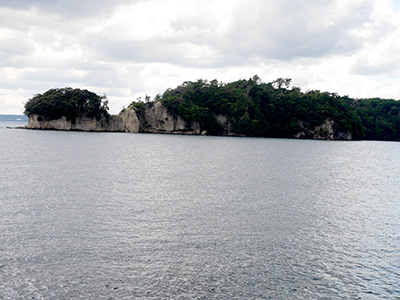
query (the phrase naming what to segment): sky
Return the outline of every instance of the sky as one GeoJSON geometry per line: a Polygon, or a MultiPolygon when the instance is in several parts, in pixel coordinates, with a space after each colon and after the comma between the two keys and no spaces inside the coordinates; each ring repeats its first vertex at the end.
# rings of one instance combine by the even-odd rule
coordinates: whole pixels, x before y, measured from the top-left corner
{"type": "Polygon", "coordinates": [[[291,78],[293,86],[299,87],[302,91],[321,90],[357,98],[370,98],[374,97],[400,99],[400,0],[166,0],[0,0],[0,114],[22,114],[24,103],[38,93],[43,93],[49,89],[69,87],[85,89],[107,96],[111,113],[115,114],[140,97],[160,95],[168,88],[174,88],[186,81],[194,81],[199,79],[216,80],[226,83],[259,75],[263,82],[271,82],[278,78],[291,78]]]}

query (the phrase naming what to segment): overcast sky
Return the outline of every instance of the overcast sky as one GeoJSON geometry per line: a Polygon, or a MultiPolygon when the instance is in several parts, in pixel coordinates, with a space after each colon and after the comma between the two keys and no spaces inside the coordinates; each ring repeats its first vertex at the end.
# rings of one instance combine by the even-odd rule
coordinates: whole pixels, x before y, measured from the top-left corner
{"type": "Polygon", "coordinates": [[[334,92],[356,98],[373,97],[400,99],[400,0],[171,0],[0,0],[0,114],[21,114],[25,102],[34,95],[56,87],[68,87],[88,89],[100,95],[106,94],[109,100],[110,112],[117,113],[134,100],[147,94],[152,97],[184,82],[200,79],[216,79],[225,82],[249,78],[257,74],[265,83],[280,78],[292,78],[292,83],[305,91],[309,89],[334,92]]]}

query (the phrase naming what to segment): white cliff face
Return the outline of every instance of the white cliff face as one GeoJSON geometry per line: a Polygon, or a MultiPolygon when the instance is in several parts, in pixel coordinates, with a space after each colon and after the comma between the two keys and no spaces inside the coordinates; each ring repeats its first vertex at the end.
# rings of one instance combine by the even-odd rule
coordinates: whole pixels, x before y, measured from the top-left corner
{"type": "Polygon", "coordinates": [[[165,133],[195,134],[200,134],[200,126],[198,122],[194,122],[189,125],[181,116],[174,117],[161,102],[156,102],[150,107],[146,108],[143,115],[144,119],[144,124],[142,124],[143,130],[144,132],[165,133]]]}
{"type": "Polygon", "coordinates": [[[235,136],[236,135],[231,129],[231,124],[228,119],[227,116],[219,114],[220,115],[216,115],[216,121],[222,126],[223,130],[223,135],[231,136],[235,136]]]}
{"type": "Polygon", "coordinates": [[[335,132],[334,128],[334,124],[335,124],[333,120],[327,119],[323,124],[314,128],[306,130],[305,127],[306,127],[303,122],[299,121],[299,126],[305,130],[298,133],[293,137],[297,138],[309,138],[313,139],[334,140],[351,140],[352,136],[350,132],[335,132]]]}
{"type": "Polygon", "coordinates": [[[138,133],[139,131],[140,125],[138,117],[136,113],[133,109],[124,109],[117,115],[119,116],[111,116],[114,117],[118,120],[116,127],[120,126],[117,128],[121,130],[109,130],[112,131],[123,131],[133,133],[138,133]]]}
{"type": "Polygon", "coordinates": [[[32,129],[41,129],[64,130],[70,130],[93,131],[97,131],[100,126],[99,122],[94,119],[84,118],[77,119],[75,123],[69,121],[64,117],[54,120],[47,120],[43,117],[38,115],[31,115],[29,118],[28,124],[25,128],[32,129]]]}
{"type": "Polygon", "coordinates": [[[333,140],[334,138],[334,131],[333,127],[334,123],[332,120],[327,120],[320,126],[315,127],[313,139],[324,139],[333,140]]]}
{"type": "Polygon", "coordinates": [[[136,133],[140,132],[163,133],[196,134],[200,134],[200,127],[198,122],[194,122],[190,126],[180,117],[175,117],[167,111],[167,108],[163,106],[161,102],[156,102],[151,107],[147,107],[139,117],[137,112],[133,109],[128,108],[123,110],[117,115],[111,115],[108,120],[104,118],[97,120],[93,118],[81,117],[72,122],[63,117],[55,120],[47,120],[43,117],[38,115],[31,115],[28,122],[27,129],[71,130],[84,131],[99,131],[122,132],[127,132],[136,133]]]}
{"type": "Polygon", "coordinates": [[[98,121],[94,118],[90,118],[82,117],[84,118],[80,118],[76,119],[75,123],[70,122],[71,126],[70,130],[90,131],[102,131],[103,125],[105,120],[102,120],[98,121]]]}
{"type": "Polygon", "coordinates": [[[131,110],[125,110],[116,116],[114,115],[110,116],[108,120],[104,118],[97,120],[94,118],[81,117],[72,122],[64,117],[54,120],[47,120],[43,117],[38,115],[31,115],[29,118],[28,124],[25,128],[32,129],[66,130],[68,131],[72,130],[79,131],[92,131],[131,132],[139,132],[139,121],[135,111],[131,110]]]}
{"type": "MultiPolygon", "coordinates": [[[[84,117],[76,119],[74,123],[68,120],[64,117],[56,120],[45,120],[45,118],[37,115],[30,115],[28,125],[24,128],[33,129],[70,130],[87,131],[131,132],[132,133],[144,132],[149,133],[192,134],[197,135],[201,134],[200,130],[200,126],[198,122],[193,122],[189,125],[181,116],[173,116],[161,102],[157,102],[152,105],[147,105],[143,111],[137,112],[133,109],[128,108],[123,110],[117,115],[110,116],[108,120],[105,118],[97,119],[84,117]]],[[[335,124],[333,120],[328,119],[322,124],[311,129],[309,124],[299,121],[300,130],[293,138],[323,139],[334,140],[351,140],[352,136],[350,132],[338,132],[335,128],[335,124]]],[[[223,135],[236,135],[231,130],[231,125],[227,117],[223,115],[217,115],[216,120],[223,128],[223,135]]]]}
{"type": "Polygon", "coordinates": [[[47,120],[43,117],[38,115],[31,115],[29,118],[28,124],[25,128],[32,129],[42,129],[65,130],[71,130],[94,131],[98,131],[101,126],[99,121],[92,119],[84,117],[84,118],[77,119],[75,123],[69,121],[64,117],[54,120],[47,120]]]}

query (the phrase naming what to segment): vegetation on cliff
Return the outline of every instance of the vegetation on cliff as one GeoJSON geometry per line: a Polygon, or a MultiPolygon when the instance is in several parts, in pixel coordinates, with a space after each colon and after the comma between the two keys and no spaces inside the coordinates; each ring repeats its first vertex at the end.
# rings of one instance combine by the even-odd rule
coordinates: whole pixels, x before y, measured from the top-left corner
{"type": "MultiPolygon", "coordinates": [[[[205,80],[187,81],[173,89],[168,89],[161,95],[157,95],[153,101],[147,95],[144,101],[134,101],[127,107],[135,110],[140,120],[146,120],[143,116],[146,110],[151,108],[155,102],[160,101],[174,117],[180,116],[188,123],[188,127],[195,122],[199,122],[201,131],[205,131],[211,135],[219,135],[232,134],[248,136],[290,138],[296,137],[309,138],[315,137],[317,127],[320,132],[328,129],[333,131],[333,138],[345,138],[375,140],[400,140],[400,101],[376,98],[370,99],[353,99],[347,96],[340,96],[334,93],[324,92],[316,90],[302,92],[300,88],[291,86],[291,79],[278,79],[269,83],[263,83],[257,75],[247,80],[240,80],[229,83],[222,83],[215,80],[209,81],[205,80]]],[[[99,119],[103,116],[109,118],[106,96],[101,97],[87,90],[65,88],[61,89],[52,89],[42,94],[36,95],[25,104],[25,115],[37,114],[49,120],[65,117],[73,122],[80,117],[86,117],[99,119]]]]}
{"type": "Polygon", "coordinates": [[[200,122],[201,130],[205,130],[210,134],[218,135],[223,134],[226,129],[218,120],[217,116],[222,115],[226,117],[232,131],[236,134],[248,136],[291,138],[300,133],[303,137],[312,138],[313,130],[328,120],[332,121],[335,135],[340,137],[340,133],[350,133],[353,139],[394,140],[400,140],[400,102],[395,100],[373,99],[353,99],[346,96],[340,96],[334,93],[323,92],[316,90],[303,92],[297,87],[290,87],[291,79],[284,79],[280,78],[270,83],[263,83],[257,75],[247,80],[240,80],[227,84],[216,81],[198,80],[194,82],[188,81],[174,89],[167,89],[163,94],[156,97],[155,101],[161,101],[169,110],[172,114],[181,116],[188,122],[200,122]]]}
{"type": "Polygon", "coordinates": [[[43,94],[37,94],[26,102],[25,107],[25,114],[29,116],[33,114],[39,115],[47,120],[54,120],[63,117],[73,122],[78,118],[84,117],[100,119],[103,116],[108,119],[109,115],[108,110],[108,102],[105,96],[100,96],[87,90],[67,88],[58,88],[54,89],[51,89],[43,94]]]}

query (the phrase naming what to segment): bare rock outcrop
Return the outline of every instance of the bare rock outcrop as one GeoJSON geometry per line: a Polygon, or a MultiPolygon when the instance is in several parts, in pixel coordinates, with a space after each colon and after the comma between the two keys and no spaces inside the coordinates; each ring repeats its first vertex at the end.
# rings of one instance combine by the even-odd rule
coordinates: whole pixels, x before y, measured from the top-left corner
{"type": "Polygon", "coordinates": [[[200,134],[200,126],[198,122],[194,122],[190,123],[186,122],[181,116],[175,116],[170,113],[164,105],[160,102],[155,102],[153,105],[147,106],[145,110],[141,113],[139,113],[140,125],[140,132],[155,133],[183,134],[192,134],[196,135],[200,134]]]}
{"type": "Polygon", "coordinates": [[[231,126],[231,124],[226,115],[218,114],[217,116],[216,114],[216,119],[217,123],[221,126],[222,130],[223,130],[222,135],[227,136],[236,136],[236,134],[232,131],[231,126]]]}
{"type": "Polygon", "coordinates": [[[127,132],[135,133],[142,132],[153,133],[186,134],[200,134],[200,126],[198,122],[189,123],[179,116],[173,116],[161,102],[157,102],[152,105],[146,106],[144,110],[138,111],[131,108],[124,109],[117,115],[112,115],[107,118],[103,117],[98,120],[94,118],[81,117],[74,120],[67,120],[66,116],[55,120],[48,120],[43,116],[34,114],[29,117],[28,125],[24,128],[31,129],[58,130],[72,131],[127,132]]]}
{"type": "Polygon", "coordinates": [[[44,117],[39,115],[33,115],[29,116],[28,125],[24,128],[31,129],[36,129],[59,130],[64,130],[71,131],[69,130],[86,131],[105,131],[104,128],[105,124],[107,124],[107,120],[103,119],[97,120],[93,118],[82,117],[75,120],[75,122],[69,120],[68,121],[66,117],[62,117],[58,119],[52,120],[48,120],[44,117]]]}
{"type": "Polygon", "coordinates": [[[351,132],[344,132],[336,130],[334,121],[330,119],[326,119],[324,123],[319,126],[315,126],[314,128],[309,128],[309,126],[303,122],[299,121],[299,127],[302,129],[298,133],[294,135],[295,138],[306,139],[332,140],[352,140],[352,136],[351,132]]]}
{"type": "Polygon", "coordinates": [[[98,120],[94,118],[83,117],[77,118],[73,121],[63,117],[53,120],[48,120],[44,117],[39,115],[31,115],[25,128],[30,129],[58,130],[67,131],[87,131],[110,132],[139,132],[139,121],[135,111],[133,110],[125,110],[117,115],[112,115],[107,118],[103,117],[98,120]]]}
{"type": "MultiPolygon", "coordinates": [[[[83,117],[75,119],[74,121],[68,120],[64,117],[54,120],[47,120],[45,117],[37,115],[31,115],[28,122],[27,129],[38,129],[88,131],[125,132],[137,133],[141,132],[146,133],[187,134],[193,135],[208,134],[204,130],[202,133],[199,122],[187,122],[180,116],[176,116],[169,112],[167,108],[160,102],[156,102],[147,104],[140,109],[130,108],[123,109],[118,115],[113,115],[99,119],[83,117]]],[[[352,136],[351,132],[347,132],[339,131],[334,121],[329,118],[319,126],[312,126],[306,122],[299,121],[298,125],[299,129],[298,133],[293,136],[294,138],[307,139],[342,140],[351,140],[352,136]]],[[[237,135],[232,130],[230,121],[225,115],[216,115],[216,121],[221,127],[220,135],[231,136],[237,135]]]]}
{"type": "Polygon", "coordinates": [[[129,109],[124,109],[116,116],[111,116],[116,119],[115,124],[115,128],[109,128],[112,129],[116,129],[114,130],[109,130],[112,131],[121,131],[133,133],[138,133],[139,131],[140,125],[138,117],[136,112],[132,109],[127,108],[129,109]]]}

